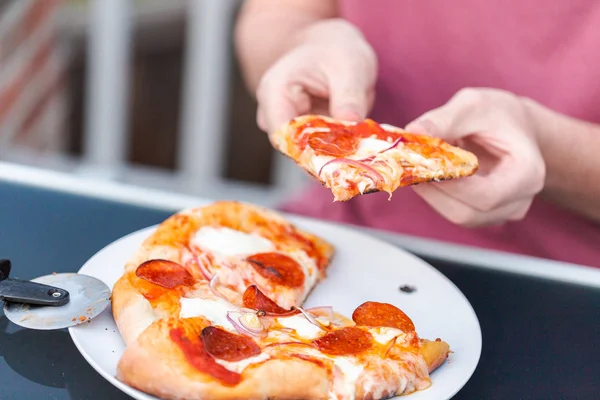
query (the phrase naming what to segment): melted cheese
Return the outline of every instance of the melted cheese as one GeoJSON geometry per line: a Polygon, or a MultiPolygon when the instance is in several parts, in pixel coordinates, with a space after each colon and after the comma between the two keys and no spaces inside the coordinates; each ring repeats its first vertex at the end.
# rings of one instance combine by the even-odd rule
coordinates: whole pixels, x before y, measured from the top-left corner
{"type": "Polygon", "coordinates": [[[139,295],[143,300],[141,301],[131,302],[131,305],[124,310],[128,315],[127,319],[131,322],[127,324],[122,327],[127,330],[124,335],[127,341],[133,341],[157,319],[157,317],[150,303],[146,299],[139,295]]]}
{"type": "Polygon", "coordinates": [[[228,311],[236,311],[233,306],[222,300],[217,300],[198,298],[187,298],[181,297],[180,302],[181,307],[180,314],[180,318],[191,318],[199,316],[202,316],[208,319],[213,325],[220,326],[231,331],[236,331],[235,328],[227,318],[226,316],[228,311]]]}
{"type": "Polygon", "coordinates": [[[297,250],[290,253],[288,255],[298,262],[302,269],[304,274],[304,291],[301,297],[298,301],[298,303],[303,303],[308,294],[312,289],[316,283],[318,278],[319,272],[318,268],[314,259],[309,256],[305,251],[301,250],[297,250]]]}
{"type": "Polygon", "coordinates": [[[324,332],[323,330],[310,322],[302,315],[295,315],[290,317],[280,318],[277,319],[278,323],[284,327],[292,329],[296,331],[296,335],[303,339],[314,339],[322,335],[324,332]]]}
{"type": "Polygon", "coordinates": [[[388,344],[390,341],[399,336],[404,335],[404,332],[398,329],[386,327],[377,327],[375,328],[369,329],[369,331],[373,337],[375,341],[381,344],[388,344]]]}
{"type": "Polygon", "coordinates": [[[356,382],[363,371],[363,366],[356,362],[352,359],[347,357],[330,357],[334,362],[335,366],[341,371],[341,377],[334,381],[333,389],[335,393],[335,398],[348,399],[355,399],[355,394],[356,382]]]}
{"type": "Polygon", "coordinates": [[[262,362],[267,360],[271,357],[266,353],[262,353],[256,356],[247,358],[239,361],[233,362],[224,361],[224,360],[215,359],[215,361],[227,369],[236,373],[240,373],[246,368],[250,365],[262,362]]]}
{"type": "Polygon", "coordinates": [[[378,125],[382,128],[387,131],[403,131],[397,127],[393,126],[389,124],[382,123],[378,125]]]}
{"type": "MultiPolygon", "coordinates": [[[[313,157],[312,156],[311,161],[313,170],[315,174],[318,174],[326,163],[333,159],[333,157],[329,156],[317,155],[313,157]]],[[[331,169],[334,170],[336,169],[336,164],[339,168],[339,164],[335,163],[331,163],[323,169],[322,174],[324,175],[327,171],[331,169]]]]}
{"type": "Polygon", "coordinates": [[[329,132],[331,128],[327,127],[307,127],[302,130],[302,134],[306,134],[308,135],[317,132],[329,132]]]}
{"type": "Polygon", "coordinates": [[[371,181],[367,180],[360,180],[358,183],[357,188],[358,186],[359,193],[364,194],[366,190],[372,186],[373,186],[373,183],[371,181]]]}
{"type": "Polygon", "coordinates": [[[275,247],[273,243],[267,239],[257,234],[249,234],[228,228],[224,227],[214,228],[216,227],[203,227],[196,232],[192,242],[193,244],[216,255],[223,256],[241,256],[259,253],[272,251],[275,247]]]}
{"type": "Polygon", "coordinates": [[[352,158],[361,159],[378,153],[389,148],[393,143],[387,141],[371,138],[365,138],[360,141],[358,148],[355,154],[352,158]]]}

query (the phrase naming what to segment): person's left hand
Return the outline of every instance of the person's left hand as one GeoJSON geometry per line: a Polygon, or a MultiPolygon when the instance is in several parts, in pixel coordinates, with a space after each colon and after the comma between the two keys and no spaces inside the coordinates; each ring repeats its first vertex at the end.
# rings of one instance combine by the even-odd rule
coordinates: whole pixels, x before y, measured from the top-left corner
{"type": "Polygon", "coordinates": [[[479,158],[479,170],[474,176],[437,183],[420,184],[413,187],[416,193],[445,218],[456,224],[470,227],[495,224],[522,219],[526,214],[534,197],[544,188],[545,172],[545,163],[539,148],[537,133],[529,112],[527,100],[510,93],[493,89],[468,88],[460,91],[441,107],[428,112],[406,126],[407,131],[439,137],[450,143],[471,151],[479,158]]]}

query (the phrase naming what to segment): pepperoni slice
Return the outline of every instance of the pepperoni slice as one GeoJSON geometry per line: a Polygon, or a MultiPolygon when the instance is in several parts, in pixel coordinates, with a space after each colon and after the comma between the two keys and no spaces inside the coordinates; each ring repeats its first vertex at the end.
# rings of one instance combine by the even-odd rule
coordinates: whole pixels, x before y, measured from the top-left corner
{"type": "Polygon", "coordinates": [[[193,341],[186,337],[182,329],[170,329],[170,337],[172,341],[176,343],[183,353],[187,361],[194,367],[200,371],[211,375],[228,385],[237,385],[241,380],[241,375],[235,372],[229,370],[216,362],[212,356],[207,353],[204,346],[203,341],[196,338],[193,341]]]}
{"type": "Polygon", "coordinates": [[[370,119],[366,119],[358,123],[352,127],[353,132],[358,136],[362,138],[367,138],[375,135],[378,139],[387,140],[387,133],[379,124],[374,121],[370,119]]]}
{"type": "Polygon", "coordinates": [[[260,275],[274,283],[293,288],[301,287],[304,283],[305,277],[303,270],[299,263],[290,257],[279,253],[260,253],[251,256],[246,259],[255,269],[260,275]]]}
{"type": "Polygon", "coordinates": [[[380,140],[386,141],[390,140],[394,141],[401,138],[408,142],[413,135],[387,131],[379,124],[371,119],[366,119],[353,125],[347,125],[329,122],[321,119],[314,119],[298,129],[300,132],[309,127],[324,128],[328,128],[329,132],[315,132],[309,135],[302,135],[300,144],[303,147],[307,144],[319,154],[323,154],[338,157],[344,157],[355,152],[361,139],[373,137],[380,140]]]}
{"type": "Polygon", "coordinates": [[[321,352],[331,355],[355,355],[363,352],[372,347],[372,338],[371,334],[356,327],[347,327],[342,329],[331,332],[313,341],[313,345],[318,348],[321,352]]]}
{"type": "Polygon", "coordinates": [[[294,311],[287,310],[281,307],[276,303],[260,291],[256,285],[251,285],[245,290],[243,297],[243,303],[244,307],[252,309],[259,311],[263,311],[268,313],[280,315],[293,313],[294,311]]]}
{"type": "Polygon", "coordinates": [[[310,135],[308,139],[308,144],[315,152],[317,154],[327,155],[337,157],[344,157],[354,153],[357,149],[359,144],[360,138],[356,136],[351,132],[344,128],[338,128],[325,132],[315,132],[310,135]]]}
{"type": "Polygon", "coordinates": [[[405,136],[397,132],[386,131],[381,125],[374,121],[370,119],[366,119],[363,121],[359,122],[352,127],[352,131],[357,137],[364,138],[369,138],[373,136],[377,139],[381,140],[386,141],[390,139],[394,141],[400,138],[406,139],[405,136]]]}
{"type": "Polygon", "coordinates": [[[415,331],[415,327],[411,319],[406,314],[396,307],[388,303],[366,302],[357,307],[352,316],[353,321],[358,325],[377,327],[389,327],[399,329],[407,333],[415,331]]]}
{"type": "Polygon", "coordinates": [[[136,270],[136,275],[140,278],[155,284],[169,289],[173,289],[178,286],[191,286],[194,284],[194,280],[191,274],[181,265],[172,261],[159,259],[153,259],[145,262],[139,265],[136,270]]]}
{"type": "Polygon", "coordinates": [[[207,353],[216,358],[231,362],[238,361],[254,356],[258,355],[262,352],[259,347],[252,338],[238,334],[232,333],[214,326],[209,326],[202,330],[201,336],[204,347],[207,353]]]}
{"type": "Polygon", "coordinates": [[[320,118],[316,118],[310,120],[304,124],[299,125],[294,136],[297,143],[299,147],[303,149],[306,147],[310,133],[304,133],[306,128],[319,128],[336,129],[340,129],[344,127],[344,125],[338,123],[334,123],[328,122],[320,118]]]}

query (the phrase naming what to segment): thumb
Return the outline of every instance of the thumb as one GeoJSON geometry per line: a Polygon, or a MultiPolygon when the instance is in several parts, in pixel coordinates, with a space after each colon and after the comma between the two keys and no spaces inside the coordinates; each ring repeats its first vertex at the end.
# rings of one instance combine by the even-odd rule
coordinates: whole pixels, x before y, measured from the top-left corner
{"type": "Polygon", "coordinates": [[[369,108],[369,86],[363,82],[347,70],[343,73],[331,74],[329,81],[329,103],[330,113],[333,118],[347,120],[357,121],[365,118],[369,108]]]}
{"type": "Polygon", "coordinates": [[[473,111],[473,102],[468,100],[460,93],[455,95],[445,104],[435,109],[428,111],[408,124],[404,129],[410,132],[420,133],[451,140],[461,138],[465,133],[469,133],[465,131],[474,127],[466,125],[473,125],[472,118],[464,118],[473,111]],[[468,121],[472,123],[465,123],[468,121]]]}
{"type": "Polygon", "coordinates": [[[405,130],[411,133],[427,135],[437,137],[440,135],[440,128],[430,119],[424,116],[419,118],[406,125],[405,130]]]}

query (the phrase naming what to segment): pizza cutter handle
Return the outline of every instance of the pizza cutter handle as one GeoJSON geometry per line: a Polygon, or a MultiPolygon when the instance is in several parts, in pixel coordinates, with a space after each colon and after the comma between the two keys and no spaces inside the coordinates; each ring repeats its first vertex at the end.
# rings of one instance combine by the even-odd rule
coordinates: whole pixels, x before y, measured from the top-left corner
{"type": "Polygon", "coordinates": [[[44,306],[61,306],[69,302],[69,292],[63,289],[30,281],[15,279],[6,279],[0,282],[0,300],[8,301],[17,303],[21,303],[44,306]]]}

